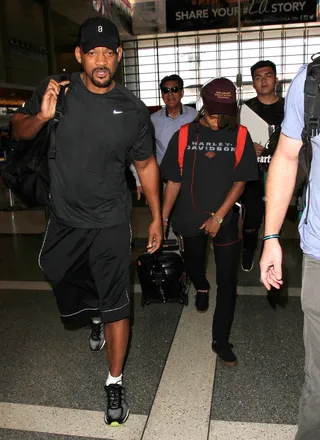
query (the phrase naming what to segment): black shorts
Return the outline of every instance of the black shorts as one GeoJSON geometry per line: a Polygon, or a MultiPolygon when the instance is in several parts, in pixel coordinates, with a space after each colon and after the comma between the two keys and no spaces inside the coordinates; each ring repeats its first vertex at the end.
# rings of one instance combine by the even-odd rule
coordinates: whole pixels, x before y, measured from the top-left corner
{"type": "Polygon", "coordinates": [[[126,223],[107,228],[98,228],[86,229],[67,226],[53,215],[48,223],[46,233],[39,257],[39,264],[52,284],[62,322],[67,325],[74,326],[80,326],[88,323],[88,319],[94,316],[100,316],[105,323],[121,320],[130,316],[130,291],[129,276],[131,241],[131,231],[130,224],[126,223]]]}
{"type": "Polygon", "coordinates": [[[263,183],[259,180],[255,181],[250,181],[246,183],[245,189],[241,197],[241,202],[245,208],[245,213],[244,224],[243,228],[246,230],[251,229],[259,229],[263,218],[265,209],[264,194],[264,188],[263,183]]]}

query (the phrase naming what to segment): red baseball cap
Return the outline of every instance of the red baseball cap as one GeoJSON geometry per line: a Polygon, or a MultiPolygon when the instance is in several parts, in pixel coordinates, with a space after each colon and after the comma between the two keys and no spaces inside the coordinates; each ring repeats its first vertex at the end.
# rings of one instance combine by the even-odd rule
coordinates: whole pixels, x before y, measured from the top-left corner
{"type": "Polygon", "coordinates": [[[217,114],[225,114],[233,116],[236,116],[238,111],[236,93],[236,88],[232,81],[226,78],[216,78],[204,86],[200,92],[204,107],[210,115],[217,114]]]}

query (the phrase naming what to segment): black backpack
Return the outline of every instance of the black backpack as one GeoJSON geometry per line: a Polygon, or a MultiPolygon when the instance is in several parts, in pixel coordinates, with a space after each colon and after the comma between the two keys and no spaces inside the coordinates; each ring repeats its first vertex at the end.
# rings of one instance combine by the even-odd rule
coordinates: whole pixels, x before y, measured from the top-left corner
{"type": "MultiPolygon", "coordinates": [[[[55,143],[56,131],[62,115],[65,113],[65,87],[61,86],[60,92],[58,97],[55,115],[40,131],[34,139],[15,142],[9,157],[9,161],[4,167],[1,172],[2,178],[7,187],[11,190],[28,206],[48,206],[50,203],[50,189],[49,160],[54,160],[56,153],[56,147],[55,143]]],[[[65,76],[60,81],[65,80],[65,76]]]]}
{"type": "Polygon", "coordinates": [[[308,199],[308,204],[306,205],[306,194],[307,190],[310,191],[310,183],[309,181],[312,157],[312,149],[311,138],[320,135],[320,52],[311,56],[312,62],[308,64],[306,78],[304,86],[304,125],[301,136],[302,138],[303,144],[299,153],[299,164],[305,174],[305,183],[303,194],[298,202],[299,209],[302,210],[306,207],[307,211],[304,221],[307,225],[310,200],[310,196],[308,199]]]}

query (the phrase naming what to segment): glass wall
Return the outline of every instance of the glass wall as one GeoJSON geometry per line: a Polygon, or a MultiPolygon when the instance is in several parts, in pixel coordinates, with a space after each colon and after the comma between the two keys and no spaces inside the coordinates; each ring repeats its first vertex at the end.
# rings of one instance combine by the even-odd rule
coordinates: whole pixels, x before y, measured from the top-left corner
{"type": "Polygon", "coordinates": [[[225,76],[238,83],[240,98],[245,99],[255,96],[251,83],[250,66],[260,59],[269,59],[277,65],[277,75],[279,80],[278,93],[284,97],[290,82],[302,64],[310,61],[310,56],[320,50],[320,40],[319,27],[312,25],[298,27],[269,28],[254,30],[245,30],[240,33],[236,31],[223,31],[208,33],[169,35],[148,38],[143,37],[123,42],[124,54],[124,60],[123,64],[125,85],[144,101],[147,106],[161,105],[162,101],[158,86],[161,79],[168,74],[177,73],[183,78],[185,85],[184,104],[195,103],[201,86],[214,77],[225,76]],[[240,72],[242,77],[237,76],[240,72]]]}

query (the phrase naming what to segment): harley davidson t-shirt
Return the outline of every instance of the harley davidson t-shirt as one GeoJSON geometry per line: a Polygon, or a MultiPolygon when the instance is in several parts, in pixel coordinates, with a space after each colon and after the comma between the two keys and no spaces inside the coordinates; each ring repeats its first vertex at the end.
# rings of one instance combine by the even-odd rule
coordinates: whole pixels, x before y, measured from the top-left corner
{"type": "MultiPolygon", "coordinates": [[[[194,236],[202,232],[198,229],[210,216],[210,212],[216,212],[224,201],[234,182],[244,182],[258,179],[258,173],[256,155],[249,132],[246,138],[244,149],[240,162],[235,169],[235,154],[237,134],[237,130],[231,131],[224,129],[214,131],[200,123],[189,123],[188,140],[184,155],[182,175],[181,177],[178,159],[178,140],[179,132],[174,133],[160,167],[163,179],[181,183],[181,189],[173,210],[172,219],[172,227],[183,236],[194,236]]],[[[231,212],[226,215],[224,222],[228,222],[231,212]]]]}

